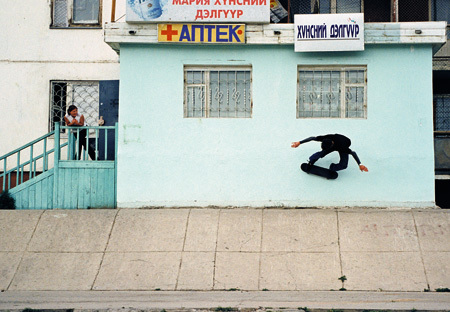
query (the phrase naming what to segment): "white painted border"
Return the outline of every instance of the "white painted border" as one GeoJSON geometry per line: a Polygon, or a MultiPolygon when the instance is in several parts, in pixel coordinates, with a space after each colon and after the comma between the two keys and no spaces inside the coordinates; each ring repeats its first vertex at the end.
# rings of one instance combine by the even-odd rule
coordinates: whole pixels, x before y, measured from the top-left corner
{"type": "MultiPolygon", "coordinates": [[[[364,23],[364,40],[365,44],[433,44],[439,47],[447,42],[446,31],[447,22],[410,22],[406,23],[364,23]],[[415,32],[420,30],[420,34],[415,32]]],[[[104,36],[105,40],[113,49],[118,50],[120,43],[158,43],[158,35],[157,24],[141,24],[113,23],[111,24],[106,24],[104,36]]],[[[294,24],[257,24],[253,25],[246,25],[246,44],[272,44],[294,45],[294,24]]]]}

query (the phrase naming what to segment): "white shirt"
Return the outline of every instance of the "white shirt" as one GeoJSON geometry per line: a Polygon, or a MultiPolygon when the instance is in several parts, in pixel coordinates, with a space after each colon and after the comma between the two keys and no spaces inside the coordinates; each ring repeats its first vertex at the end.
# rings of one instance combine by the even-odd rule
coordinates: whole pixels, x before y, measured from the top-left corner
{"type": "MultiPolygon", "coordinates": [[[[76,119],[79,124],[80,122],[80,120],[82,115],[79,113],[78,112],[75,118],[68,114],[65,115],[65,116],[69,121],[70,124],[73,120],[74,119],[76,119]]],[[[86,124],[82,125],[85,126],[85,125],[86,124]]]]}

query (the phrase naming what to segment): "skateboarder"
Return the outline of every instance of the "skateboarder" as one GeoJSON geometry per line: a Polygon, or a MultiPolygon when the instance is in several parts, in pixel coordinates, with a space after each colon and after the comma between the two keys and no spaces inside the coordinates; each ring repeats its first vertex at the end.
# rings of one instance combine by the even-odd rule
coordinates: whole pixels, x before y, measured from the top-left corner
{"type": "Polygon", "coordinates": [[[332,163],[329,168],[330,170],[337,171],[342,170],[347,168],[349,156],[347,155],[351,154],[359,166],[359,168],[363,173],[363,171],[367,172],[369,170],[363,165],[362,165],[356,153],[349,148],[351,144],[351,140],[345,136],[340,134],[329,134],[321,136],[310,137],[301,141],[292,143],[290,147],[296,148],[302,144],[307,142],[314,141],[322,142],[321,145],[322,150],[310,156],[309,160],[309,164],[313,165],[317,160],[324,157],[330,153],[335,151],[339,152],[340,160],[338,164],[332,163]]]}

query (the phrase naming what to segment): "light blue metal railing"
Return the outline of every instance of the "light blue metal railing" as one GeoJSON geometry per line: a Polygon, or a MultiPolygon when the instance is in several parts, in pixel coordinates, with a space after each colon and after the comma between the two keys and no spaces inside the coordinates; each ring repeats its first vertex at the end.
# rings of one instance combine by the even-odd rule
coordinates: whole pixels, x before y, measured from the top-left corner
{"type": "Polygon", "coordinates": [[[61,126],[56,122],[55,130],[17,149],[0,157],[0,169],[4,172],[0,172],[1,188],[2,192],[10,189],[23,183],[27,180],[35,177],[40,174],[58,166],[63,149],[67,147],[67,160],[76,161],[88,161],[89,148],[87,152],[85,147],[90,146],[93,157],[92,161],[108,160],[108,131],[115,139],[115,152],[117,149],[117,124],[114,126],[90,127],[75,127],[61,126]],[[104,131],[104,155],[99,156],[99,141],[102,131],[104,131]],[[61,139],[60,132],[62,128],[68,131],[68,138],[67,142],[61,143],[61,139]],[[84,148],[80,149],[83,139],[77,140],[85,133],[86,136],[84,148]],[[53,136],[54,144],[50,149],[48,142],[53,136]],[[49,159],[50,155],[54,156],[53,167],[49,159]],[[15,176],[15,186],[12,185],[11,176],[15,176]],[[14,166],[8,166],[8,160],[13,161],[14,166]],[[36,150],[43,150],[38,155],[34,155],[36,150]],[[90,131],[95,131],[94,135],[90,135],[90,131]],[[42,165],[37,163],[42,160],[42,165]],[[77,155],[81,151],[81,155],[77,155]]]}
{"type": "Polygon", "coordinates": [[[60,130],[66,130],[68,134],[68,147],[67,160],[77,160],[88,161],[89,159],[95,161],[102,160],[108,160],[108,135],[113,138],[115,137],[116,126],[88,126],[78,127],[60,126],[60,130]],[[102,136],[103,146],[100,146],[100,138],[102,136]],[[100,150],[104,151],[104,155],[99,155],[100,150]]]}
{"type": "MultiPolygon", "coordinates": [[[[2,182],[2,192],[12,188],[11,180],[11,176],[15,174],[15,186],[21,185],[24,181],[24,176],[28,173],[28,176],[25,177],[27,180],[32,178],[39,174],[37,170],[37,162],[42,159],[43,163],[42,168],[42,172],[45,172],[49,170],[49,156],[55,152],[56,144],[56,139],[54,147],[49,149],[48,142],[49,138],[55,135],[56,129],[55,130],[17,149],[0,157],[0,164],[2,163],[3,171],[0,175],[2,182]],[[14,159],[15,166],[8,169],[8,159],[14,159]],[[40,149],[41,145],[43,152],[38,155],[34,155],[34,151],[40,149]],[[26,149],[30,149],[28,150],[24,156],[26,149]]],[[[68,143],[59,144],[58,152],[68,145],[68,143]]]]}

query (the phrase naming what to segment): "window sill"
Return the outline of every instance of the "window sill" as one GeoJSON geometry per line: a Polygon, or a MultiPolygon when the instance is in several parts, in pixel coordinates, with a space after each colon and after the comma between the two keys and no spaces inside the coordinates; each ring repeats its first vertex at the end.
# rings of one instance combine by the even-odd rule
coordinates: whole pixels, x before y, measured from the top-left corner
{"type": "Polygon", "coordinates": [[[83,29],[93,29],[97,30],[102,29],[104,28],[100,26],[94,26],[90,27],[86,26],[79,26],[81,27],[76,26],[60,27],[50,26],[50,29],[57,29],[61,30],[74,29],[78,29],[76,30],[83,29]]]}
{"type": "Polygon", "coordinates": [[[297,120],[367,120],[367,117],[296,117],[297,120]]]}

